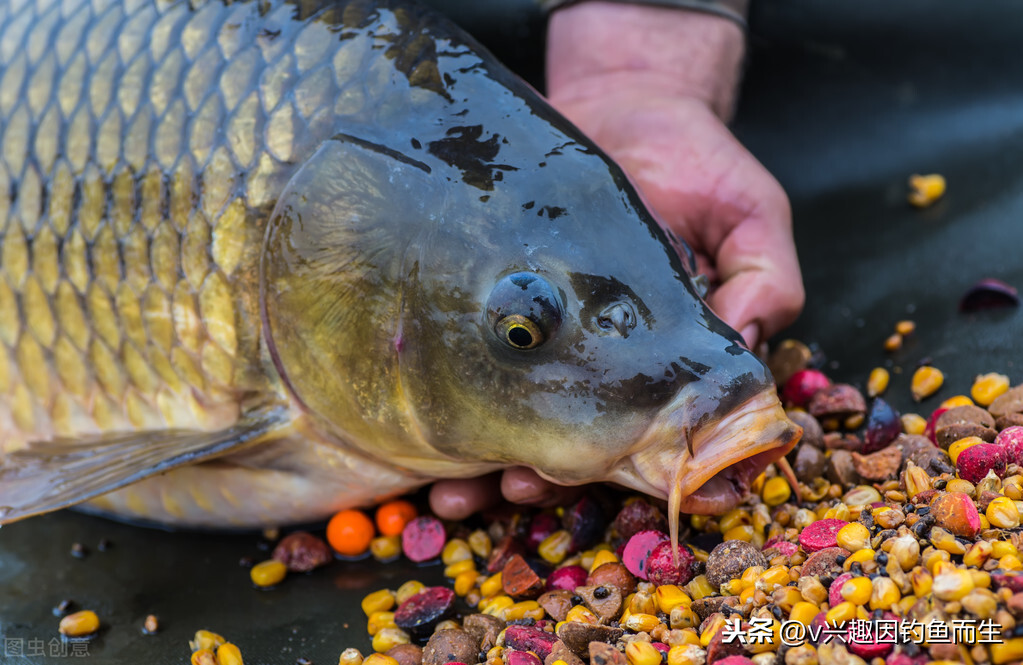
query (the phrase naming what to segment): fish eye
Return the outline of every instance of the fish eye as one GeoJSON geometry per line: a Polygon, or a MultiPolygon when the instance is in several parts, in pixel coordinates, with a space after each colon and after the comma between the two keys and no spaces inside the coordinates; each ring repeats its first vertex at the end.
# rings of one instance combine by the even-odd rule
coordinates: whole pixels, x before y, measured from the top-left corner
{"type": "Polygon", "coordinates": [[[561,300],[547,281],[535,273],[521,272],[505,276],[494,287],[487,301],[487,317],[492,329],[499,340],[513,349],[524,350],[536,348],[552,337],[560,326],[562,319],[562,310],[561,300]]]}

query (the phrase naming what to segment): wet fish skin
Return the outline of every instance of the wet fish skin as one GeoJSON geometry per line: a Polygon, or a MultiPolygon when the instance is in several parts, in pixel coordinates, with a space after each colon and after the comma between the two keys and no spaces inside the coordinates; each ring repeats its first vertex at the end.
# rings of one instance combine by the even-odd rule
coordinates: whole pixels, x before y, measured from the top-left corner
{"type": "Polygon", "coordinates": [[[95,498],[92,507],[122,516],[193,526],[256,526],[314,519],[443,477],[465,476],[523,463],[560,482],[615,480],[661,496],[687,494],[731,462],[758,455],[743,476],[793,445],[799,431],[784,418],[765,368],[699,298],[687,267],[617,167],[537,95],[447,22],[413,5],[386,1],[194,3],[72,1],[0,6],[0,212],[0,447],[8,454],[0,470],[0,508],[10,478],[45,494],[49,472],[88,498],[173,462],[168,473],[95,498]],[[543,345],[527,352],[501,346],[489,315],[501,281],[520,272],[540,279],[564,320],[543,345]]]}

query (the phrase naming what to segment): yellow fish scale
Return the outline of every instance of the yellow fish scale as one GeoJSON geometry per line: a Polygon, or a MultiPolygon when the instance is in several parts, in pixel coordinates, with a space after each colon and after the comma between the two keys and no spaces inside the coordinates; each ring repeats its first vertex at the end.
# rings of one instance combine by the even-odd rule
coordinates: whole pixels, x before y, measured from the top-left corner
{"type": "Polygon", "coordinates": [[[257,273],[264,226],[277,195],[303,154],[332,133],[334,124],[321,121],[325,104],[340,114],[357,112],[365,105],[364,87],[338,92],[369,56],[364,44],[341,49],[326,22],[312,21],[286,40],[251,28],[261,11],[280,12],[279,20],[291,20],[295,5],[146,2],[109,2],[101,0],[36,1],[0,5],[0,416],[0,451],[10,451],[35,440],[131,429],[221,428],[235,420],[245,396],[279,389],[264,369],[260,348],[257,273]]]}

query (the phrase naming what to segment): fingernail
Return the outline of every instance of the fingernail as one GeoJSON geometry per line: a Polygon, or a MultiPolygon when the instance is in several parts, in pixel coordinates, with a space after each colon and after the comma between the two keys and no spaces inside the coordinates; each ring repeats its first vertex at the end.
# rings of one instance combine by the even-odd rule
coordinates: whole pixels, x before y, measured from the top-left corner
{"type": "Polygon", "coordinates": [[[748,348],[753,349],[758,341],[759,335],[759,326],[755,322],[749,324],[742,329],[740,333],[744,340],[748,348]]]}

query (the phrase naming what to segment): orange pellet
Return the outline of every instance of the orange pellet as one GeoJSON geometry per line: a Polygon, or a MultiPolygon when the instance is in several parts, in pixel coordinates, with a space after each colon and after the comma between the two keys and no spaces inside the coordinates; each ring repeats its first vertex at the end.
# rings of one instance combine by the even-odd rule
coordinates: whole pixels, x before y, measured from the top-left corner
{"type": "Polygon", "coordinates": [[[943,373],[935,367],[925,365],[917,369],[912,377],[911,386],[912,393],[915,400],[919,401],[936,393],[942,386],[944,379],[943,373]]]}
{"type": "Polygon", "coordinates": [[[885,340],[884,347],[886,351],[893,352],[901,349],[903,342],[903,336],[897,333],[894,333],[885,340]]]}
{"type": "Polygon", "coordinates": [[[416,518],[418,514],[416,509],[410,502],[403,500],[393,500],[378,506],[375,517],[377,529],[383,536],[400,536],[407,523],[416,518]]]}
{"type": "Polygon", "coordinates": [[[345,556],[359,556],[367,551],[375,534],[374,526],[371,520],[361,511],[349,509],[341,511],[334,515],[328,524],[327,531],[327,540],[334,550],[345,556]]]}

